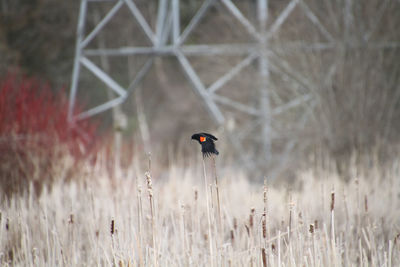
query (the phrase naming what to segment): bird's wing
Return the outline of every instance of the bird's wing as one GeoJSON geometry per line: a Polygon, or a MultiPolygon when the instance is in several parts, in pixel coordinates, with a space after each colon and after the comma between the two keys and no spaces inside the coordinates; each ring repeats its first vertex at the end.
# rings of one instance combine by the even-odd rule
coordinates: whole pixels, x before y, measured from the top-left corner
{"type": "Polygon", "coordinates": [[[202,152],[205,153],[215,153],[215,146],[212,140],[208,140],[210,141],[207,141],[203,143],[202,144],[202,152]]]}
{"type": "Polygon", "coordinates": [[[218,139],[214,136],[210,134],[206,133],[200,133],[203,135],[213,140],[217,141],[218,139]]]}

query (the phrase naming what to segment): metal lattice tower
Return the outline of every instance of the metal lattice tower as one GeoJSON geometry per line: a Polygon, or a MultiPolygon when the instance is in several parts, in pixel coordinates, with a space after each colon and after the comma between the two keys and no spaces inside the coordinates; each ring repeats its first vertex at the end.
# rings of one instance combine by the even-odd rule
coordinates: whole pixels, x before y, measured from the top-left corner
{"type": "MultiPolygon", "coordinates": [[[[159,0],[154,31],[133,0],[81,0],[77,36],[76,52],[73,73],[70,97],[69,120],[74,121],[84,119],[108,110],[124,102],[128,96],[139,84],[151,67],[155,57],[166,55],[176,57],[192,87],[204,104],[210,115],[218,125],[225,125],[226,117],[221,106],[228,106],[238,113],[242,113],[252,116],[253,120],[243,127],[241,132],[236,134],[236,138],[234,142],[236,149],[241,150],[241,140],[246,139],[249,132],[256,127],[260,127],[260,144],[262,153],[261,162],[270,160],[271,146],[276,135],[271,127],[271,122],[277,116],[287,111],[307,103],[308,108],[297,122],[302,128],[306,121],[314,104],[312,93],[307,90],[309,82],[305,77],[294,77],[287,74],[295,72],[287,62],[278,58],[276,54],[271,52],[269,41],[291,15],[297,6],[304,15],[320,33],[324,41],[304,44],[294,41],[285,45],[286,49],[294,49],[299,51],[310,50],[322,50],[338,49],[340,45],[307,4],[305,0],[290,0],[286,6],[272,22],[269,16],[269,0],[255,0],[257,26],[248,19],[249,14],[244,14],[232,0],[203,0],[202,4],[187,26],[182,28],[180,16],[180,0],[159,0]],[[188,37],[199,24],[207,11],[216,2],[224,6],[232,18],[241,24],[254,41],[246,43],[204,44],[189,45],[185,43],[188,37]],[[135,46],[116,48],[111,49],[107,48],[89,49],[88,45],[116,15],[121,8],[128,9],[150,43],[149,46],[135,46]],[[86,68],[115,93],[118,97],[74,116],[74,108],[80,74],[82,67],[86,68]],[[250,105],[239,102],[221,94],[217,91],[248,66],[253,63],[257,63],[260,82],[260,88],[256,88],[259,101],[258,105],[250,105]],[[128,55],[146,55],[150,56],[131,82],[128,87],[123,87],[106,72],[94,63],[90,58],[99,56],[114,57],[128,55]],[[242,60],[209,86],[206,86],[187,58],[193,55],[229,55],[244,56],[242,60]],[[305,89],[303,93],[278,105],[271,107],[271,97],[269,87],[271,70],[279,73],[305,89]],[[99,5],[103,2],[113,3],[114,5],[89,33],[85,34],[85,23],[87,19],[89,1],[99,5]]],[[[282,164],[285,164],[285,159],[295,145],[295,140],[287,143],[282,153],[282,164]]],[[[398,47],[397,43],[375,43],[371,45],[379,48],[398,47]]],[[[326,73],[327,79],[332,76],[335,70],[335,66],[332,62],[332,72],[326,73]]],[[[351,13],[345,17],[346,23],[351,23],[351,13]]],[[[346,9],[351,6],[353,0],[346,0],[346,9]]],[[[243,156],[245,162],[252,161],[243,156]]],[[[382,4],[382,10],[388,5],[382,4]]],[[[349,44],[356,46],[360,44],[349,44]]]]}

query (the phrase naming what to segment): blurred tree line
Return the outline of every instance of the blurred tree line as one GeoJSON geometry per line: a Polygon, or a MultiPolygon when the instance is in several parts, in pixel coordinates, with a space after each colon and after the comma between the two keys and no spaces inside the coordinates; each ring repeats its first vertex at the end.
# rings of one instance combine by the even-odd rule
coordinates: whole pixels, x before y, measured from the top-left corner
{"type": "Polygon", "coordinates": [[[34,75],[60,85],[68,85],[70,81],[73,58],[75,47],[77,17],[79,10],[79,1],[30,0],[0,0],[0,71],[3,73],[13,67],[19,68],[27,74],[34,75]]]}

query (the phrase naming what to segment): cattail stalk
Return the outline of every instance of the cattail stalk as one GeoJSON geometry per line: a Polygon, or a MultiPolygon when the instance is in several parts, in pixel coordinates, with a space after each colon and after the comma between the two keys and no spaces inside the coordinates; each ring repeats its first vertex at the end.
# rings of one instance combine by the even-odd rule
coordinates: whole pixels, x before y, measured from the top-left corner
{"type": "Polygon", "coordinates": [[[197,234],[198,233],[200,237],[201,235],[201,230],[200,221],[200,217],[198,205],[198,191],[196,188],[194,191],[194,212],[196,215],[196,222],[195,222],[197,230],[197,234]]]}
{"type": "Polygon", "coordinates": [[[220,197],[219,193],[218,178],[217,174],[216,161],[214,155],[212,158],[214,170],[215,184],[216,190],[217,204],[218,220],[219,230],[222,234],[223,233],[222,222],[221,212],[220,203],[220,197]]]}
{"type": "Polygon", "coordinates": [[[357,177],[355,180],[356,189],[357,205],[357,225],[358,225],[357,229],[361,229],[361,214],[360,195],[359,180],[357,177]]]}
{"type": "Polygon", "coordinates": [[[138,244],[139,260],[140,266],[143,266],[144,264],[143,258],[142,255],[142,251],[141,247],[143,243],[143,236],[142,221],[143,215],[142,196],[142,186],[140,185],[139,184],[138,178],[136,178],[137,190],[137,199],[138,199],[137,203],[138,223],[138,233],[139,237],[137,239],[138,244]]]}
{"type": "Polygon", "coordinates": [[[267,227],[268,219],[268,190],[267,181],[265,178],[264,183],[263,197],[264,207],[264,215],[263,213],[265,225],[265,230],[263,227],[263,235],[264,239],[268,237],[269,240],[270,238],[270,230],[268,226],[267,227]]]}
{"type": "Polygon", "coordinates": [[[334,190],[332,190],[331,195],[331,203],[330,207],[331,213],[331,238],[332,254],[334,265],[335,266],[337,266],[336,256],[336,252],[335,233],[335,227],[334,223],[335,223],[334,217],[335,199],[335,194],[334,190]]]}
{"type": "Polygon", "coordinates": [[[289,216],[288,233],[288,240],[290,241],[292,226],[292,215],[293,207],[294,205],[292,199],[292,195],[290,191],[289,198],[289,216]]]}
{"type": "Polygon", "coordinates": [[[278,252],[277,250],[278,258],[278,266],[282,266],[281,263],[281,243],[280,245],[281,241],[281,233],[279,229],[278,234],[278,242],[277,240],[278,246],[278,252]]]}
{"type": "Polygon", "coordinates": [[[213,242],[211,224],[211,216],[209,203],[208,188],[207,177],[206,173],[205,160],[203,156],[203,171],[205,186],[205,190],[207,209],[208,226],[209,236],[208,238],[209,242],[210,260],[210,266],[213,267],[213,242]]]}
{"type": "MultiPolygon", "coordinates": [[[[155,218],[154,211],[154,205],[153,192],[151,175],[149,171],[144,175],[146,176],[147,186],[149,198],[150,209],[151,215],[152,233],[153,253],[154,259],[153,257],[154,262],[154,266],[158,266],[157,261],[157,255],[156,236],[155,218]]],[[[149,167],[151,166],[151,162],[149,159],[149,167]]]]}
{"type": "Polygon", "coordinates": [[[186,254],[186,265],[190,264],[189,263],[189,259],[187,247],[186,237],[185,220],[185,205],[183,204],[181,204],[181,217],[180,224],[181,232],[181,236],[182,254],[183,252],[185,256],[186,254]]]}
{"type": "Polygon", "coordinates": [[[264,180],[263,194],[263,198],[264,208],[262,218],[262,233],[263,239],[262,258],[263,266],[265,267],[267,266],[266,251],[266,247],[268,250],[267,241],[267,193],[268,189],[267,186],[267,182],[265,178],[264,180]]]}

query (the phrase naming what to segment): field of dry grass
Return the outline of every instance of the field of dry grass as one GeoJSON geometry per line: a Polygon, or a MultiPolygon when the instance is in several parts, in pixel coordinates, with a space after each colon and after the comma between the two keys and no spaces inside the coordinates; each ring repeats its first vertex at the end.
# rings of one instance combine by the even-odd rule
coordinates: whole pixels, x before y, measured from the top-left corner
{"type": "Polygon", "coordinates": [[[212,160],[206,160],[206,178],[202,164],[188,163],[180,167],[174,163],[159,178],[134,165],[126,171],[119,173],[112,182],[100,166],[89,167],[93,178],[80,183],[56,184],[51,192],[44,192],[38,200],[29,194],[2,202],[0,208],[0,266],[23,266],[400,266],[400,184],[398,163],[382,168],[375,166],[360,171],[354,167],[357,176],[346,184],[334,173],[328,173],[321,170],[305,170],[298,174],[299,180],[291,189],[284,185],[251,184],[244,173],[222,167],[224,162],[218,162],[218,196],[216,191],[212,160]],[[207,189],[205,193],[205,177],[207,189]]]}

